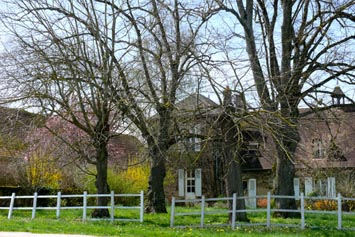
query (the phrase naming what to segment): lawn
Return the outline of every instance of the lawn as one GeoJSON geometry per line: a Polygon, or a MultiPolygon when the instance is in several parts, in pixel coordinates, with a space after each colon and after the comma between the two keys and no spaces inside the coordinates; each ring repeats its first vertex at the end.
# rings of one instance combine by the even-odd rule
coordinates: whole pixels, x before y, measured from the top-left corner
{"type": "MultiPolygon", "coordinates": [[[[337,217],[334,215],[322,214],[307,214],[306,219],[306,229],[283,227],[273,227],[269,229],[265,227],[237,227],[234,231],[228,226],[218,226],[203,228],[192,227],[178,228],[170,228],[170,214],[146,214],[144,217],[144,223],[132,222],[89,221],[82,222],[82,212],[73,210],[63,210],[60,219],[55,219],[55,211],[38,211],[34,220],[31,220],[31,211],[15,211],[11,220],[7,220],[7,212],[0,210],[0,231],[22,231],[36,233],[51,233],[84,234],[102,236],[170,236],[174,237],[195,236],[236,236],[240,237],[261,236],[265,237],[278,236],[314,236],[318,237],[335,236],[355,236],[355,231],[340,231],[336,229],[337,225],[337,217]]],[[[177,216],[175,223],[178,225],[198,225],[200,222],[199,216],[177,216]]],[[[228,223],[226,215],[217,214],[207,215],[205,219],[205,224],[228,223]]],[[[116,217],[138,218],[137,211],[123,210],[115,212],[116,217]]],[[[263,222],[266,217],[262,214],[251,213],[248,216],[251,222],[263,222]]],[[[299,219],[273,219],[271,223],[291,223],[296,225],[300,223],[299,219]]],[[[344,216],[346,226],[351,227],[355,222],[355,218],[344,216]]],[[[192,210],[182,207],[178,207],[178,212],[188,211],[192,210]]]]}

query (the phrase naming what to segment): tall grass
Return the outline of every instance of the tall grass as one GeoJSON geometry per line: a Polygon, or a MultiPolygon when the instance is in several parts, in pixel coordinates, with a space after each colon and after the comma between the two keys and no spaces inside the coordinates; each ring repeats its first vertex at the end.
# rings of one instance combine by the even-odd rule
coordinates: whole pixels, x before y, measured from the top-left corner
{"type": "MultiPolygon", "coordinates": [[[[243,237],[260,236],[266,237],[277,236],[315,236],[319,237],[324,236],[355,236],[355,231],[339,231],[336,229],[337,223],[337,219],[335,215],[307,214],[306,219],[307,227],[305,231],[298,228],[274,227],[269,229],[264,227],[239,227],[234,230],[227,226],[223,227],[191,228],[193,227],[177,228],[170,228],[170,214],[145,214],[144,223],[132,222],[88,221],[82,222],[82,212],[77,210],[63,210],[60,219],[55,219],[55,211],[38,211],[35,219],[31,220],[31,211],[18,211],[13,212],[13,219],[7,220],[7,211],[0,211],[0,231],[16,231],[38,233],[55,233],[78,234],[83,234],[99,236],[152,236],[156,237],[161,236],[183,237],[188,236],[209,236],[213,237],[222,236],[239,236],[243,237]],[[311,226],[317,226],[321,228],[315,228],[311,226]]],[[[199,224],[199,216],[178,216],[175,223],[178,225],[184,225],[199,224]]],[[[220,223],[228,224],[228,220],[227,215],[217,214],[206,216],[205,224],[220,223]]],[[[130,210],[117,210],[114,215],[118,218],[137,218],[137,212],[130,210]]],[[[252,213],[248,215],[251,222],[261,222],[266,220],[262,213],[252,213]]],[[[286,223],[299,224],[299,219],[278,219],[274,218],[271,223],[286,223]]],[[[355,217],[345,216],[345,225],[350,227],[355,221],[355,217]]],[[[193,211],[194,208],[178,207],[178,212],[189,211],[193,211]]]]}

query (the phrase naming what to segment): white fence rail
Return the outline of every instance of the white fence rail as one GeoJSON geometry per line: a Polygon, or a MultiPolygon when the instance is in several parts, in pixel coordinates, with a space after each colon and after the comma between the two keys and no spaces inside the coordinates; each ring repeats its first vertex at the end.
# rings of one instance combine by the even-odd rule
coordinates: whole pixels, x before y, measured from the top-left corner
{"type": "Polygon", "coordinates": [[[6,206],[0,206],[0,210],[8,210],[8,219],[11,219],[13,214],[14,210],[32,210],[32,219],[34,219],[36,215],[37,210],[56,210],[56,218],[59,218],[61,210],[73,209],[77,209],[82,210],[82,220],[85,221],[87,220],[87,210],[92,209],[110,209],[110,216],[109,220],[114,221],[136,221],[143,222],[144,214],[144,194],[142,190],[139,194],[115,194],[113,191],[109,194],[89,194],[85,191],[83,194],[67,195],[63,195],[59,192],[55,195],[39,195],[35,193],[31,196],[18,196],[14,193],[10,196],[0,196],[0,200],[10,200],[10,205],[5,207],[6,206]],[[139,218],[133,219],[115,218],[115,209],[134,209],[139,210],[139,218]],[[139,206],[120,206],[119,203],[115,203],[115,197],[140,197],[139,206]],[[93,198],[101,197],[105,197],[110,198],[110,206],[88,206],[88,198],[93,198]],[[61,206],[63,198],[67,199],[74,198],[83,198],[83,206],[61,206]],[[30,207],[15,206],[15,199],[33,199],[33,205],[30,207]],[[44,206],[46,207],[37,206],[38,202],[38,199],[52,199],[56,200],[56,206],[44,206]]]}
{"type": "Polygon", "coordinates": [[[347,227],[343,227],[343,215],[351,215],[355,216],[355,212],[345,211],[342,210],[342,203],[345,201],[355,201],[355,198],[347,198],[343,197],[339,194],[336,198],[322,197],[305,197],[303,193],[298,197],[292,196],[283,196],[271,195],[270,192],[266,195],[260,196],[249,196],[237,197],[234,193],[233,197],[219,198],[206,198],[203,196],[199,199],[176,200],[174,196],[172,199],[171,210],[170,227],[187,227],[175,225],[176,217],[179,216],[200,216],[200,223],[188,223],[192,226],[204,227],[212,225],[223,226],[230,225],[233,230],[237,226],[264,226],[268,227],[277,226],[294,227],[302,229],[305,229],[306,225],[305,213],[326,214],[334,215],[337,221],[337,225],[336,228],[340,230],[345,229],[355,230],[355,228],[347,227]],[[300,213],[300,224],[288,224],[272,223],[272,212],[293,212],[300,213]],[[242,212],[259,212],[266,213],[266,222],[253,223],[236,222],[236,214],[242,212]],[[250,209],[236,210],[236,206],[237,200],[257,199],[261,199],[266,197],[267,201],[267,208],[262,208],[250,209]],[[313,210],[305,207],[306,200],[310,200],[314,201],[319,200],[328,200],[336,203],[336,210],[313,210]],[[299,209],[277,209],[271,208],[271,203],[273,198],[284,199],[294,199],[299,201],[299,209]],[[217,224],[205,223],[205,217],[212,214],[231,214],[231,220],[229,224],[217,224]],[[215,211],[206,211],[206,205],[210,202],[215,202],[217,201],[232,201],[233,210],[226,209],[215,211]],[[199,212],[182,212],[178,213],[176,209],[176,203],[192,203],[199,204],[201,208],[199,212]]]}

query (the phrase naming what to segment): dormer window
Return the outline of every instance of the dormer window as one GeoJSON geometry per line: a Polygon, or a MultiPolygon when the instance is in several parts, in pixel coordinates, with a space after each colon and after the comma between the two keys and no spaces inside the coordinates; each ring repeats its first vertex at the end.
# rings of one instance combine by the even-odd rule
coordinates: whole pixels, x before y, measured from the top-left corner
{"type": "Polygon", "coordinates": [[[259,149],[259,143],[254,141],[249,141],[248,146],[248,151],[251,152],[257,152],[259,149]]]}
{"type": "Polygon", "coordinates": [[[313,159],[324,159],[326,156],[326,150],[324,144],[322,140],[318,138],[315,139],[314,140],[313,138],[312,143],[313,159]]]}

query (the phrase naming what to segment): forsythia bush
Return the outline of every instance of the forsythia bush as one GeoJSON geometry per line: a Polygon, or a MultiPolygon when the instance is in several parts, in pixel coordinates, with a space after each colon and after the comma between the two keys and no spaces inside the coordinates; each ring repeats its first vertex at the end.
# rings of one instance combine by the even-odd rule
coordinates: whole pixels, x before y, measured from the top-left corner
{"type": "Polygon", "coordinates": [[[316,210],[326,210],[328,211],[333,210],[337,210],[337,201],[333,200],[318,200],[313,203],[313,209],[316,210]]]}
{"type": "Polygon", "coordinates": [[[27,180],[27,184],[24,185],[36,191],[42,188],[58,189],[61,178],[61,173],[59,169],[55,164],[52,157],[50,155],[38,153],[34,153],[32,156],[28,157],[25,166],[25,172],[24,174],[27,180]]]}
{"type": "MultiPolygon", "coordinates": [[[[136,163],[133,159],[127,169],[128,170],[123,170],[116,172],[113,170],[109,170],[108,175],[108,183],[110,187],[115,193],[126,194],[136,194],[143,190],[146,191],[148,186],[148,181],[150,172],[150,168],[148,162],[134,165],[136,163]]],[[[137,205],[139,200],[129,197],[127,198],[118,198],[118,203],[125,205],[137,205]]]]}
{"type": "MultiPolygon", "coordinates": [[[[129,162],[128,168],[124,170],[118,169],[108,168],[108,183],[110,190],[112,190],[117,194],[138,194],[141,190],[146,191],[148,186],[148,181],[150,173],[150,166],[148,162],[140,163],[136,161],[139,161],[134,159],[129,162]]],[[[94,176],[88,176],[84,182],[86,183],[84,190],[86,190],[90,193],[96,193],[95,180],[94,176]]],[[[129,197],[127,198],[118,198],[117,202],[121,204],[127,205],[138,204],[136,199],[129,197]]]]}
{"type": "Polygon", "coordinates": [[[148,164],[141,164],[143,165],[129,167],[126,172],[123,173],[123,180],[126,180],[132,183],[132,186],[128,189],[131,189],[131,192],[138,192],[142,190],[146,190],[148,185],[148,181],[150,172],[150,169],[148,164]]]}

